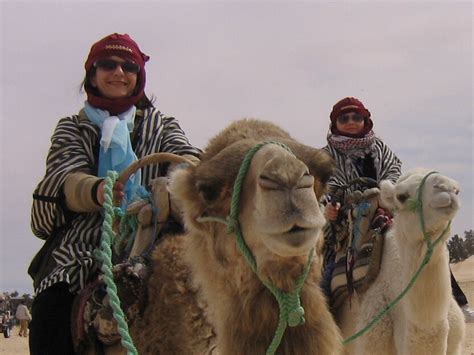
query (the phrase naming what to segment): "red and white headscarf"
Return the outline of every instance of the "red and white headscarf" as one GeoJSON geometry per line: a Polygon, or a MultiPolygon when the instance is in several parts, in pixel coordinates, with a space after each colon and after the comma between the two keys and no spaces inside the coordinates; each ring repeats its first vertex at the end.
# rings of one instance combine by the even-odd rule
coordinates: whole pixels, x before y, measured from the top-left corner
{"type": "Polygon", "coordinates": [[[371,131],[373,127],[373,123],[371,119],[370,120],[371,115],[369,111],[363,104],[361,101],[353,97],[346,97],[337,102],[334,106],[330,114],[330,121],[331,119],[330,129],[333,134],[342,135],[354,138],[360,138],[364,137],[367,133],[371,131]],[[337,129],[336,122],[338,117],[345,114],[350,112],[354,112],[359,114],[363,116],[365,124],[363,129],[360,133],[356,135],[348,134],[343,134],[337,129]]]}
{"type": "Polygon", "coordinates": [[[128,110],[131,106],[135,104],[143,97],[146,80],[145,64],[150,58],[141,51],[136,42],[127,34],[121,34],[115,33],[105,37],[93,44],[85,64],[86,75],[88,79],[94,64],[97,60],[113,56],[117,56],[125,60],[132,61],[139,65],[140,69],[137,75],[137,85],[132,96],[121,99],[111,99],[97,95],[89,85],[85,85],[88,102],[93,106],[99,109],[106,110],[111,114],[115,115],[120,114],[128,110]]]}

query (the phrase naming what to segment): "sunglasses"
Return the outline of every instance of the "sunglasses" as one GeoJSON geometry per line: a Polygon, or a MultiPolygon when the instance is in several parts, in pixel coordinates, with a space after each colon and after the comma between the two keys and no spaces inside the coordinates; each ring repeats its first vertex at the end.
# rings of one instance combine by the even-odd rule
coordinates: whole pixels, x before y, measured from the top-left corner
{"type": "Polygon", "coordinates": [[[123,62],[118,62],[112,59],[98,59],[94,64],[94,68],[99,68],[106,71],[113,71],[118,67],[116,66],[120,66],[123,72],[125,72],[137,74],[140,70],[140,66],[136,63],[127,61],[123,62]]]}
{"type": "Polygon", "coordinates": [[[345,124],[349,122],[349,120],[352,120],[354,122],[359,123],[363,121],[364,121],[364,117],[362,115],[358,114],[353,115],[347,114],[346,114],[338,117],[337,118],[337,122],[340,124],[345,124]]]}

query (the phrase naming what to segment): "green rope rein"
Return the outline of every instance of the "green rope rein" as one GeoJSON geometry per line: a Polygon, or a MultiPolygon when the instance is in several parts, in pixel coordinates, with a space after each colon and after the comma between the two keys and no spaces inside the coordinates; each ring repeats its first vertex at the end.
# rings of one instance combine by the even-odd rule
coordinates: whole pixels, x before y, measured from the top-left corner
{"type": "Polygon", "coordinates": [[[427,178],[431,175],[438,172],[432,171],[425,176],[421,182],[417,192],[416,200],[412,201],[410,209],[415,209],[419,215],[420,223],[423,234],[424,240],[427,246],[427,250],[423,260],[422,261],[420,266],[404,290],[377,315],[366,327],[344,340],[342,344],[346,344],[352,341],[370,331],[391,309],[395,307],[411,288],[414,284],[419,276],[430,260],[432,256],[435,247],[442,239],[451,226],[451,220],[448,224],[439,237],[433,242],[430,241],[428,233],[426,231],[423,213],[422,191],[427,178]]]}
{"type": "Polygon", "coordinates": [[[114,317],[118,325],[118,331],[121,336],[121,343],[123,347],[127,349],[127,355],[138,355],[138,352],[134,345],[128,329],[128,325],[125,319],[125,316],[121,308],[116,286],[114,280],[112,270],[112,251],[111,247],[115,234],[112,229],[113,219],[120,209],[114,207],[112,198],[113,194],[112,189],[118,175],[115,171],[108,171],[105,181],[104,194],[105,200],[103,207],[105,211],[100,245],[99,249],[95,251],[95,257],[101,264],[101,268],[106,286],[109,302],[112,308],[114,317]]]}
{"type": "Polygon", "coordinates": [[[197,220],[200,222],[210,221],[223,223],[227,225],[227,233],[236,235],[237,246],[252,270],[263,284],[267,287],[276,299],[278,303],[280,312],[278,326],[276,330],[275,335],[266,353],[268,355],[274,354],[280,344],[287,326],[294,327],[305,323],[304,309],[301,305],[300,298],[300,292],[308,274],[312,263],[314,252],[314,247],[310,252],[307,262],[302,273],[298,278],[293,292],[286,293],[275,287],[261,276],[257,269],[255,258],[245,242],[242,234],[238,217],[240,202],[240,197],[244,179],[250,166],[252,158],[258,150],[267,144],[275,144],[285,149],[291,153],[291,150],[285,145],[281,143],[273,141],[268,141],[255,145],[246,155],[242,163],[234,184],[230,210],[228,218],[224,219],[217,217],[202,217],[197,220]]]}

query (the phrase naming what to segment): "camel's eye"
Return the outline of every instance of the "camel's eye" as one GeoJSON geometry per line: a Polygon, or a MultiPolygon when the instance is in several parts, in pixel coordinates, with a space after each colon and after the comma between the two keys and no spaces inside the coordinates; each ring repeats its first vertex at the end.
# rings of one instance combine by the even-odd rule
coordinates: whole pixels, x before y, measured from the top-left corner
{"type": "Polygon", "coordinates": [[[218,184],[211,185],[213,184],[198,183],[197,186],[198,190],[205,201],[209,203],[214,201],[220,196],[221,190],[221,186],[218,184]]]}
{"type": "Polygon", "coordinates": [[[409,196],[409,194],[407,193],[403,193],[402,194],[398,194],[396,195],[397,201],[398,199],[401,203],[405,203],[408,200],[409,196]]]}
{"type": "Polygon", "coordinates": [[[276,180],[272,178],[263,174],[259,176],[259,185],[263,188],[267,189],[274,190],[278,189],[279,185],[277,181],[274,181],[276,180]]]}
{"type": "Polygon", "coordinates": [[[314,182],[314,178],[312,175],[308,174],[304,174],[299,180],[297,183],[297,188],[301,189],[302,188],[313,188],[314,182]]]}

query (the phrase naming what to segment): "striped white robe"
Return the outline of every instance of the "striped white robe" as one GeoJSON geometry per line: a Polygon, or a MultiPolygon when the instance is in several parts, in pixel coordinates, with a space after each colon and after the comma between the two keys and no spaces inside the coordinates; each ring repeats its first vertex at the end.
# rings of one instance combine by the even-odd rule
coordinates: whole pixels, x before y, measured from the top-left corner
{"type": "MultiPolygon", "coordinates": [[[[66,208],[62,187],[65,180],[70,173],[81,171],[88,174],[97,175],[100,133],[100,128],[86,118],[83,109],[79,114],[61,119],[58,124],[52,137],[46,164],[46,174],[34,191],[31,215],[31,225],[33,233],[41,239],[46,239],[54,233],[54,238],[63,238],[55,248],[52,255],[54,262],[51,270],[35,288],[35,293],[38,294],[57,282],[68,282],[72,293],[78,292],[94,276],[97,269],[93,254],[100,242],[102,218],[101,212],[75,213],[66,208]]],[[[134,150],[138,158],[157,152],[168,152],[180,155],[187,154],[199,156],[200,150],[191,145],[175,118],[162,115],[156,108],[148,108],[142,111],[137,110],[136,122],[132,140],[134,150]]],[[[142,168],[142,185],[147,186],[151,180],[159,175],[159,165],[153,165],[142,168]]]]}
{"type": "MultiPolygon", "coordinates": [[[[401,173],[401,162],[398,158],[382,140],[376,137],[373,143],[369,148],[370,154],[373,157],[377,183],[383,180],[389,180],[394,183],[397,181],[401,173]]],[[[353,180],[362,176],[361,175],[355,165],[346,155],[330,145],[326,145],[323,149],[327,150],[335,160],[336,166],[335,174],[331,178],[328,183],[329,188],[332,193],[336,187],[344,185],[353,180]]],[[[348,189],[352,192],[355,189],[348,189]]]]}
{"type": "MultiPolygon", "coordinates": [[[[389,180],[394,183],[397,181],[401,173],[401,167],[402,163],[399,159],[381,139],[375,137],[373,144],[364,150],[369,151],[372,158],[373,158],[377,182],[384,180],[389,180]]],[[[327,150],[335,160],[336,168],[335,172],[328,182],[329,192],[334,193],[337,188],[344,185],[357,178],[362,177],[356,166],[352,160],[347,158],[347,156],[329,144],[322,149],[327,150]]],[[[331,240],[332,231],[328,222],[324,229],[325,239],[324,256],[325,264],[336,255],[331,240]]],[[[358,185],[354,185],[346,190],[346,194],[362,188],[358,185]]]]}

